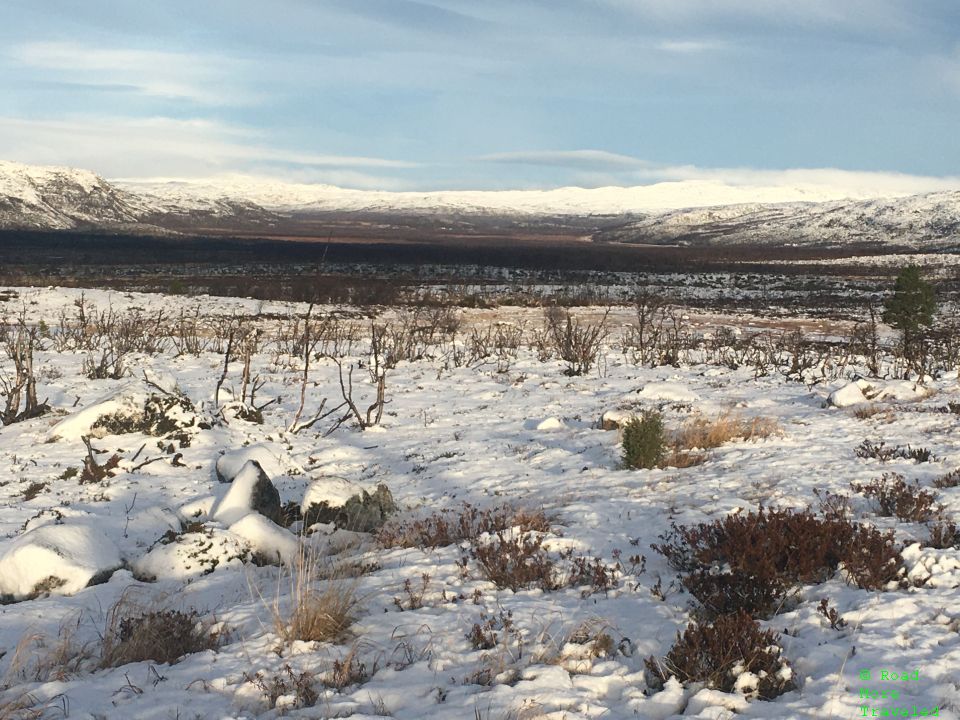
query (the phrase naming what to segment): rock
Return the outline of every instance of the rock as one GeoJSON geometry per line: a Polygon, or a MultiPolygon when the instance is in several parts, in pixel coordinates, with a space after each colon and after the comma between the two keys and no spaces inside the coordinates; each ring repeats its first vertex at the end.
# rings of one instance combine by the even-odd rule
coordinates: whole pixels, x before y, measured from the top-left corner
{"type": "Polygon", "coordinates": [[[67,595],[75,593],[89,585],[105,582],[123,563],[116,545],[98,529],[91,525],[78,523],[74,524],[48,524],[29,531],[12,541],[0,546],[0,594],[18,601],[46,593],[67,595]]]}
{"type": "Polygon", "coordinates": [[[271,449],[267,443],[259,443],[226,452],[217,459],[215,469],[218,480],[222,483],[231,483],[240,472],[248,461],[252,460],[257,462],[269,476],[274,477],[283,474],[284,470],[276,453],[271,449]]]}
{"type": "Polygon", "coordinates": [[[827,399],[828,404],[840,408],[844,408],[867,402],[868,400],[863,391],[871,390],[871,385],[863,380],[858,380],[849,383],[831,393],[827,399]]]}
{"type": "Polygon", "coordinates": [[[621,428],[634,416],[631,412],[624,410],[613,410],[604,412],[600,419],[600,429],[607,431],[617,430],[621,428]]]}
{"type": "Polygon", "coordinates": [[[340,478],[323,478],[314,481],[307,489],[302,506],[305,528],[317,523],[332,523],[339,528],[360,532],[371,532],[382,526],[386,519],[398,509],[388,487],[379,483],[372,494],[361,486],[340,478]]]}
{"type": "Polygon", "coordinates": [[[234,524],[251,512],[256,512],[275,522],[279,521],[281,514],[281,506],[279,493],[264,470],[256,460],[248,460],[234,478],[227,492],[212,508],[212,518],[228,526],[234,524]]]}

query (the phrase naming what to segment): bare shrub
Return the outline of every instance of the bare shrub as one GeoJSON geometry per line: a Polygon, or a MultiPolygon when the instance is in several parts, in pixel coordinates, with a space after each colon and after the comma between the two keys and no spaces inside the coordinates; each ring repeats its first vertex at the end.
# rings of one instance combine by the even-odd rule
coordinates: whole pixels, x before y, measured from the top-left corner
{"type": "Polygon", "coordinates": [[[474,623],[466,636],[475,650],[487,650],[495,648],[501,641],[501,637],[508,638],[515,636],[518,641],[520,633],[514,622],[511,610],[501,610],[495,615],[489,615],[485,612],[481,612],[479,622],[474,623]]]}
{"type": "Polygon", "coordinates": [[[926,522],[941,511],[942,507],[936,504],[937,494],[929,490],[922,489],[917,481],[911,485],[906,482],[904,476],[896,473],[889,473],[866,484],[856,483],[851,485],[854,490],[875,501],[878,514],[885,517],[895,517],[902,521],[915,522],[926,522]]]}
{"type": "Polygon", "coordinates": [[[438,547],[450,545],[473,539],[483,535],[516,528],[521,532],[550,532],[550,518],[541,510],[519,508],[506,504],[484,509],[479,508],[464,502],[458,510],[442,510],[424,518],[390,520],[378,531],[377,540],[384,547],[438,547]]]}
{"type": "Polygon", "coordinates": [[[13,363],[13,372],[11,376],[0,366],[0,396],[4,400],[0,417],[0,424],[7,425],[37,417],[49,411],[49,407],[46,402],[39,402],[37,396],[37,376],[34,366],[34,352],[42,349],[40,328],[27,325],[25,311],[21,311],[15,323],[10,326],[0,324],[0,337],[5,355],[13,363]]]}
{"type": "Polygon", "coordinates": [[[567,310],[551,307],[545,313],[546,327],[557,354],[568,365],[564,373],[570,376],[577,376],[587,374],[598,360],[603,341],[607,335],[606,322],[609,312],[608,308],[598,323],[584,323],[574,318],[567,310]]]}
{"type": "Polygon", "coordinates": [[[110,609],[102,642],[101,667],[116,667],[134,662],[149,661],[172,664],[189,654],[218,649],[224,639],[223,633],[215,628],[213,623],[203,620],[197,611],[156,608],[150,609],[134,600],[128,592],[110,609]]]}
{"type": "Polygon", "coordinates": [[[368,681],[379,669],[379,658],[375,658],[369,666],[361,657],[360,651],[362,646],[358,643],[354,643],[346,654],[334,660],[331,670],[323,676],[322,682],[325,686],[341,690],[353,686],[361,685],[368,681]]]}
{"type": "Polygon", "coordinates": [[[480,567],[484,576],[500,588],[508,588],[514,591],[531,587],[536,587],[548,592],[560,588],[560,580],[555,563],[548,555],[543,545],[544,539],[541,535],[528,533],[509,536],[502,531],[497,533],[494,540],[488,542],[474,541],[471,547],[471,554],[480,567]]]}
{"type": "Polygon", "coordinates": [[[840,630],[847,625],[846,620],[841,616],[836,608],[830,606],[828,598],[822,598],[820,603],[817,608],[817,612],[825,617],[830,623],[831,628],[835,630],[840,630]]]}

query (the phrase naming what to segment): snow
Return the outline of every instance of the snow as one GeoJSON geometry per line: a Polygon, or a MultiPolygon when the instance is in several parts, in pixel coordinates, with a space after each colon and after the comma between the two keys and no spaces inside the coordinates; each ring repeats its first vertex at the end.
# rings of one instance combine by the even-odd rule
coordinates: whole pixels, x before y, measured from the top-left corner
{"type": "Polygon", "coordinates": [[[268,443],[258,443],[226,452],[217,459],[216,466],[216,473],[221,482],[232,482],[244,467],[248,461],[256,461],[263,469],[271,479],[285,474],[286,468],[275,450],[268,443]]]}
{"type": "MultiPolygon", "coordinates": [[[[857,717],[860,668],[919,667],[921,679],[906,689],[916,705],[941,705],[940,717],[957,718],[960,698],[954,680],[960,661],[960,549],[925,547],[929,527],[877,516],[872,503],[849,487],[895,471],[936,491],[946,519],[960,515],[960,488],[934,488],[934,479],[960,466],[960,415],[943,410],[960,399],[957,373],[934,375],[922,386],[891,379],[856,382],[861,365],[816,383],[794,382],[776,372],[757,378],[752,368],[690,363],[654,368],[628,363],[612,335],[597,372],[568,378],[560,361],[541,362],[524,346],[506,373],[492,366],[454,367],[439,357],[401,363],[387,373],[388,405],[378,432],[319,427],[296,434],[287,431],[299,401],[299,366],[276,362],[271,346],[254,356],[252,371],[266,381],[262,396],[282,398],[265,409],[263,425],[233,419],[209,429],[190,426],[177,463],[164,448],[174,440],[133,433],[94,438],[98,458],[122,457],[116,476],[82,485],[74,474],[87,452],[81,440],[102,410],[140,407],[146,388],[129,379],[89,381],[82,373],[83,352],[43,350],[35,360],[42,374],[38,394],[51,399],[53,414],[0,428],[0,592],[20,600],[0,607],[0,702],[27,693],[39,703],[66,697],[71,717],[159,720],[175,717],[252,718],[344,716],[406,720],[489,718],[857,717]],[[894,533],[916,586],[869,592],[850,585],[840,576],[800,588],[796,603],[760,626],[777,632],[799,688],[768,703],[668,680],[661,691],[646,684],[644,660],[663,656],[692,618],[691,600],[664,559],[649,547],[675,522],[685,526],[760,507],[818,508],[816,490],[850,495],[853,515],[894,533]],[[470,562],[464,575],[459,563],[467,546],[383,549],[368,535],[315,526],[309,539],[330,563],[366,568],[354,581],[362,602],[349,636],[336,643],[284,642],[274,631],[272,608],[291,605],[291,574],[303,543],[297,524],[285,529],[249,509],[256,460],[266,466],[283,502],[343,502],[362,489],[386,483],[405,516],[421,517],[468,502],[482,508],[503,504],[544,509],[554,521],[546,542],[554,559],[569,550],[612,563],[615,556],[645,555],[645,570],[619,574],[611,590],[584,596],[584,588],[500,590],[470,562]],[[728,409],[773,418],[784,432],[761,442],[732,442],[714,449],[704,465],[646,471],[621,468],[618,433],[601,430],[596,419],[628,416],[652,405],[662,408],[668,431],[693,416],[713,417],[728,409]],[[135,591],[223,624],[230,636],[220,650],[187,656],[175,665],[138,664],[100,669],[97,654],[107,611],[126,593],[135,591]],[[266,695],[247,678],[285,676],[286,668],[315,675],[320,698],[315,708],[270,708],[266,695]],[[934,462],[861,460],[854,450],[864,439],[931,449],[934,462]],[[476,649],[466,637],[474,624],[508,611],[519,636],[489,649],[476,649]],[[851,384],[889,412],[864,418],[824,406],[828,395],[851,384]],[[370,677],[337,690],[319,683],[353,649],[370,677]],[[598,658],[572,635],[584,623],[612,635],[614,651],[598,658]],[[54,663],[66,627],[92,655],[64,669],[54,663]],[[824,597],[849,623],[836,631],[815,608],[824,597]],[[24,600],[50,574],[67,581],[46,597],[24,600]],[[417,593],[427,575],[421,607],[411,608],[406,583],[417,593]],[[228,485],[217,481],[217,464],[239,475],[228,485]],[[482,671],[510,682],[478,683],[482,671]],[[24,492],[33,482],[46,485],[29,500],[24,492]],[[103,584],[87,583],[126,563],[103,584]]],[[[55,316],[81,293],[99,306],[176,314],[199,307],[212,320],[253,312],[259,303],[246,299],[172,297],[60,288],[17,288],[30,323],[55,316]]],[[[138,356],[138,368],[175,385],[202,411],[209,410],[223,356],[138,356]]],[[[305,416],[340,393],[335,364],[314,362],[305,416]]],[[[497,317],[533,327],[542,313],[521,308],[498,311],[497,317]]],[[[749,331],[762,319],[747,315],[713,320],[749,331]]],[[[267,301],[263,313],[305,312],[304,306],[267,301]]],[[[372,389],[364,373],[354,376],[356,393],[366,402],[372,389]]],[[[490,322],[491,311],[466,310],[464,323],[490,322]]],[[[230,380],[239,378],[239,363],[230,364],[230,380]]]]}

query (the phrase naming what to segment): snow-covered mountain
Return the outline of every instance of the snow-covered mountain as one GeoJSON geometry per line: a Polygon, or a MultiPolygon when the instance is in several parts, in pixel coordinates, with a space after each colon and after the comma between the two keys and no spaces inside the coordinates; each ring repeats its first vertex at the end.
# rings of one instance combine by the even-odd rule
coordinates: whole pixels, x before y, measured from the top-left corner
{"type": "Polygon", "coordinates": [[[646,186],[594,188],[565,187],[549,190],[394,192],[345,189],[329,185],[288,183],[248,176],[233,175],[198,181],[119,181],[120,186],[156,201],[187,207],[191,204],[241,198],[264,208],[290,214],[332,212],[479,214],[518,214],[552,216],[580,216],[639,214],[676,209],[748,203],[820,202],[850,197],[847,191],[814,186],[776,187],[739,186],[703,181],[666,182],[646,186]]]}
{"type": "Polygon", "coordinates": [[[412,218],[445,226],[450,220],[468,225],[482,218],[504,219],[513,227],[558,226],[592,235],[595,242],[829,244],[864,242],[916,247],[960,245],[960,190],[882,198],[821,186],[751,187],[699,181],[671,182],[639,187],[561,188],[555,190],[403,192],[351,190],[327,185],[286,183],[247,176],[224,176],[209,180],[130,180],[109,182],[89,171],[0,162],[0,228],[74,229],[89,228],[146,233],[167,230],[201,232],[210,229],[262,230],[277,227],[289,228],[330,215],[375,217],[382,228],[412,218]]]}
{"type": "Polygon", "coordinates": [[[89,226],[118,225],[138,222],[146,210],[140,198],[114,186],[92,172],[64,167],[43,167],[0,161],[0,228],[66,229],[89,226]]]}

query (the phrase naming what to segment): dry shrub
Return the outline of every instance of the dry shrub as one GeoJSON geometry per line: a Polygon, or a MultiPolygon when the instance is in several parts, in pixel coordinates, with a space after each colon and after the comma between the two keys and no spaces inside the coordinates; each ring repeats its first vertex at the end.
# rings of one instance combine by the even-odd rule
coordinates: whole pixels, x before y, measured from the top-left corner
{"type": "Polygon", "coordinates": [[[960,486],[960,469],[955,469],[935,479],[933,483],[936,488],[941,489],[951,488],[960,486]]]}
{"type": "Polygon", "coordinates": [[[132,597],[131,593],[125,593],[108,612],[107,622],[102,642],[101,667],[116,667],[130,663],[145,661],[173,664],[186,655],[216,649],[221,645],[225,638],[223,633],[215,628],[213,623],[203,620],[196,610],[183,611],[172,609],[145,606],[132,597]]]}
{"type": "Polygon", "coordinates": [[[887,446],[884,441],[874,442],[866,438],[855,450],[855,454],[862,459],[876,459],[883,463],[898,459],[908,459],[918,463],[925,462],[933,462],[936,458],[928,448],[914,448],[910,445],[904,446],[887,446]]]}
{"type": "Polygon", "coordinates": [[[880,589],[900,575],[903,560],[894,545],[892,533],[883,534],[875,528],[836,517],[817,517],[811,511],[771,510],[762,508],[757,512],[732,514],[712,522],[689,527],[672,526],[671,531],[659,538],[664,542],[651,546],[666,557],[671,566],[685,574],[683,583],[710,614],[728,613],[740,609],[754,615],[768,615],[779,607],[790,587],[801,582],[821,582],[833,575],[841,563],[861,588],[880,589]]]}
{"type": "Polygon", "coordinates": [[[267,702],[270,709],[275,709],[280,698],[293,697],[292,703],[284,705],[285,710],[292,706],[298,708],[314,706],[320,697],[316,689],[314,675],[308,671],[296,674],[289,664],[285,664],[280,672],[269,678],[260,671],[251,676],[248,672],[244,674],[245,681],[253,685],[260,690],[267,702]]]}
{"type": "Polygon", "coordinates": [[[917,522],[927,522],[942,510],[942,506],[936,504],[937,494],[931,491],[920,488],[919,482],[915,481],[912,485],[906,483],[904,476],[896,473],[889,473],[866,484],[851,484],[854,490],[875,501],[879,515],[885,517],[895,517],[902,521],[917,522]]]}
{"type": "Polygon", "coordinates": [[[865,420],[873,418],[879,415],[883,415],[882,420],[887,423],[895,421],[895,414],[893,410],[878,404],[869,404],[857,407],[853,412],[854,417],[861,420],[865,420]]]}
{"type": "Polygon", "coordinates": [[[369,667],[360,657],[361,644],[355,643],[344,656],[334,660],[331,670],[324,677],[322,681],[325,686],[341,690],[351,686],[365,684],[379,669],[378,659],[374,659],[369,667]]]}
{"type": "Polygon", "coordinates": [[[690,623],[682,634],[678,633],[675,643],[663,660],[651,657],[644,661],[648,670],[661,684],[672,676],[684,684],[705,683],[708,687],[724,692],[736,691],[765,700],[770,700],[794,688],[793,672],[783,657],[778,635],[770,630],[763,631],[749,614],[743,611],[734,614],[724,615],[707,624],[690,623]],[[753,677],[743,675],[750,672],[753,677]]]}
{"type": "Polygon", "coordinates": [[[590,588],[582,593],[584,597],[601,592],[606,594],[617,585],[617,571],[615,567],[608,566],[598,557],[594,557],[592,560],[584,556],[572,557],[570,570],[567,579],[567,585],[574,587],[588,586],[590,588]]]}
{"type": "Polygon", "coordinates": [[[716,448],[735,439],[754,441],[782,433],[781,428],[775,419],[763,417],[744,418],[729,411],[721,414],[716,418],[695,417],[688,420],[674,434],[673,443],[676,448],[682,450],[699,449],[704,450],[716,448]]]}
{"type": "Polygon", "coordinates": [[[295,563],[289,569],[289,607],[284,608],[281,602],[279,587],[271,611],[275,632],[287,642],[296,641],[334,642],[343,638],[356,618],[359,602],[356,579],[346,578],[334,568],[325,567],[317,555],[301,546],[301,550],[295,563]]]}
{"type": "Polygon", "coordinates": [[[557,590],[560,586],[557,569],[554,561],[549,558],[543,546],[544,540],[543,536],[532,534],[515,534],[509,537],[502,531],[497,533],[495,539],[490,542],[474,542],[470,552],[479,565],[484,576],[502,589],[507,588],[516,591],[525,588],[536,587],[546,591],[557,590]]]}
{"type": "Polygon", "coordinates": [[[388,521],[379,531],[377,537],[379,543],[385,548],[402,547],[442,547],[474,539],[486,533],[491,534],[519,527],[520,532],[550,532],[550,521],[543,510],[518,508],[505,504],[493,508],[481,509],[464,502],[459,510],[442,510],[427,517],[418,519],[399,519],[388,521]]]}
{"type": "Polygon", "coordinates": [[[941,520],[930,527],[930,535],[929,540],[924,544],[928,547],[939,549],[946,549],[953,548],[960,545],[960,531],[954,521],[941,520]]]}

